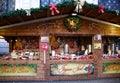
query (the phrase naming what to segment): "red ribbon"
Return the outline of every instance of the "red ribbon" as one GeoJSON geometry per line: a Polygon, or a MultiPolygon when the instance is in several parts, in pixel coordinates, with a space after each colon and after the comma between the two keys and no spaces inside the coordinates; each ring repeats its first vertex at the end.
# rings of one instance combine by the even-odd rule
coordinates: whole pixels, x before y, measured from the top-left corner
{"type": "Polygon", "coordinates": [[[61,12],[57,9],[56,4],[50,4],[49,7],[50,5],[51,14],[54,15],[56,13],[54,12],[59,13],[61,12]]]}
{"type": "Polygon", "coordinates": [[[99,6],[98,11],[100,13],[104,13],[104,6],[99,6]]]}
{"type": "Polygon", "coordinates": [[[90,71],[90,63],[88,63],[88,74],[92,73],[90,71]]]}

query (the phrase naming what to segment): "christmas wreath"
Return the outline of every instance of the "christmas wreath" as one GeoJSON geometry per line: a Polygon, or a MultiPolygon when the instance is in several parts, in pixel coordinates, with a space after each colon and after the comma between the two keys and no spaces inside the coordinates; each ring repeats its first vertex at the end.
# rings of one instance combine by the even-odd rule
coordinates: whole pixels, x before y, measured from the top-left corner
{"type": "Polygon", "coordinates": [[[75,31],[79,29],[80,27],[80,18],[77,16],[70,16],[65,18],[65,22],[64,23],[68,30],[71,31],[75,31]]]}

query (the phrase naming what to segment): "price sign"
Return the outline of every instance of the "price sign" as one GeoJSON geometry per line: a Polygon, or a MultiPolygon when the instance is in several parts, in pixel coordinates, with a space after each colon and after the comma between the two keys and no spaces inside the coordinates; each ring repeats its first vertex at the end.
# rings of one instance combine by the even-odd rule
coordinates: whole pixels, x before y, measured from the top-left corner
{"type": "Polygon", "coordinates": [[[44,52],[44,64],[46,64],[46,51],[48,48],[48,43],[42,43],[41,47],[44,52]]]}
{"type": "Polygon", "coordinates": [[[46,51],[48,48],[48,44],[46,43],[42,43],[42,50],[46,51]]]}

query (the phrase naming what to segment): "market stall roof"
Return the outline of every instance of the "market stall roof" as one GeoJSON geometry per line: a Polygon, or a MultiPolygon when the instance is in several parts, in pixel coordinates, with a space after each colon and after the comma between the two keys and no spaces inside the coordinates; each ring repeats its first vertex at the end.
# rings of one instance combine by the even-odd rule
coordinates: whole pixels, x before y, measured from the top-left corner
{"type": "MultiPolygon", "coordinates": [[[[25,24],[30,23],[42,21],[47,20],[60,18],[65,17],[72,13],[74,11],[75,7],[76,6],[69,6],[71,7],[66,7],[58,9],[60,10],[60,13],[59,14],[51,15],[51,11],[49,10],[42,11],[42,12],[33,13],[32,12],[30,16],[24,15],[20,15],[18,14],[11,17],[4,18],[0,18],[0,28],[4,28],[14,26],[25,24]]],[[[83,11],[79,13],[78,12],[78,16],[81,16],[79,17],[85,19],[90,20],[92,20],[90,19],[97,21],[99,20],[101,23],[101,21],[106,23],[107,22],[109,24],[118,25],[116,26],[120,27],[120,15],[115,14],[111,13],[105,13],[107,12],[103,13],[99,13],[98,10],[99,9],[92,9],[85,6],[83,6],[83,11]]]]}

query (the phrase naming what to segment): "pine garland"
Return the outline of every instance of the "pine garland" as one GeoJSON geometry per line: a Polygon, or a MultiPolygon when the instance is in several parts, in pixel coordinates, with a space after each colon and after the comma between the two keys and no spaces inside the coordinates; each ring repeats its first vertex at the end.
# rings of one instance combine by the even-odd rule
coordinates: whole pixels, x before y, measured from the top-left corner
{"type": "MultiPolygon", "coordinates": [[[[25,10],[21,9],[21,10],[10,11],[6,13],[0,13],[0,18],[8,18],[19,15],[26,15],[27,14],[25,10]]],[[[45,7],[41,6],[40,8],[32,8],[30,9],[31,13],[31,14],[38,13],[49,10],[49,6],[43,6],[45,7]]],[[[72,1],[64,1],[61,3],[57,4],[57,7],[60,8],[67,7],[74,6],[74,0],[70,0],[72,1]]],[[[86,6],[88,8],[93,9],[97,9],[98,7],[98,5],[88,4],[86,1],[84,6],[86,6]]],[[[105,8],[105,13],[108,13],[117,14],[116,11],[108,10],[110,9],[105,8]]],[[[120,16],[120,13],[117,15],[120,16]]]]}
{"type": "Polygon", "coordinates": [[[10,11],[6,13],[2,13],[0,14],[0,18],[7,18],[12,17],[18,15],[26,15],[26,11],[22,9],[20,10],[10,11]]]}
{"type": "MultiPolygon", "coordinates": [[[[98,9],[98,5],[89,4],[86,2],[85,1],[85,5],[87,8],[94,9],[98,9]]],[[[117,14],[116,11],[111,10],[107,8],[104,9],[105,13],[117,14]]],[[[120,11],[118,15],[119,17],[120,15],[120,11]]]]}

